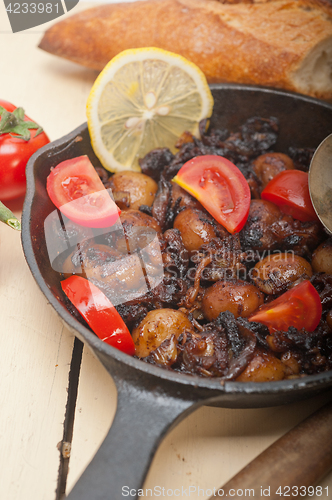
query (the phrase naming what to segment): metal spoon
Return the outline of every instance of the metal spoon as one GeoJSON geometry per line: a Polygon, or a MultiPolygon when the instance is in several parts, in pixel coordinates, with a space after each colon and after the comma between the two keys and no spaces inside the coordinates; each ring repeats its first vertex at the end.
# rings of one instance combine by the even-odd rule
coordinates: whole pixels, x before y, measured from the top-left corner
{"type": "Polygon", "coordinates": [[[332,232],[332,134],[323,140],[316,150],[311,161],[309,172],[309,190],[313,206],[320,220],[330,235],[332,232]]]}

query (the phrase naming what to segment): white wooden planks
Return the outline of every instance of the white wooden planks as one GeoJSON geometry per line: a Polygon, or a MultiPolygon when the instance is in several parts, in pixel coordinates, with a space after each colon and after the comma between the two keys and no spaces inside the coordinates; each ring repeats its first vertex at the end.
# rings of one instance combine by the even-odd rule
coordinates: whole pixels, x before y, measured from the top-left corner
{"type": "Polygon", "coordinates": [[[19,233],[2,224],[0,224],[0,350],[1,354],[0,375],[0,498],[8,500],[34,499],[47,500],[55,498],[59,461],[59,452],[56,444],[62,439],[65,408],[67,397],[68,373],[71,357],[73,338],[52,311],[34,281],[29,271],[22,252],[19,233]]]}

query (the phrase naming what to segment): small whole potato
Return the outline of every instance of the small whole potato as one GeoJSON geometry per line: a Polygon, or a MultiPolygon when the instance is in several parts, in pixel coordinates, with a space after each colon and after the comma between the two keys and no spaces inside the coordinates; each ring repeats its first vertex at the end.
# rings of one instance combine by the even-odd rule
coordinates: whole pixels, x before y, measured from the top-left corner
{"type": "Polygon", "coordinates": [[[326,320],[328,325],[331,330],[332,330],[332,310],[330,310],[327,315],[326,320]]]}
{"type": "Polygon", "coordinates": [[[72,261],[72,255],[76,253],[76,250],[70,253],[64,261],[62,265],[62,273],[65,279],[69,277],[73,274],[80,274],[85,276],[84,268],[83,268],[81,264],[79,263],[74,264],[72,261]]]}
{"type": "Polygon", "coordinates": [[[326,273],[332,275],[332,238],[330,238],[324,242],[316,248],[316,249],[313,253],[311,264],[314,272],[321,272],[326,273]]]}
{"type": "Polygon", "coordinates": [[[202,245],[208,243],[217,236],[215,231],[213,222],[211,223],[207,215],[203,212],[197,209],[187,208],[183,210],[176,216],[173,227],[179,230],[181,234],[184,246],[191,254],[198,250],[202,245]]]}
{"type": "Polygon", "coordinates": [[[127,235],[129,235],[132,228],[139,227],[145,227],[153,229],[160,234],[161,230],[159,223],[151,216],[137,210],[129,210],[124,212],[120,216],[120,221],[125,230],[127,235]]]}
{"type": "Polygon", "coordinates": [[[69,254],[63,263],[62,268],[62,272],[65,278],[70,276],[73,274],[80,274],[85,276],[88,270],[90,270],[96,267],[100,268],[106,260],[114,259],[119,256],[117,251],[105,244],[99,244],[92,240],[91,240],[88,246],[83,246],[82,250],[79,246],[69,254]]]}
{"type": "Polygon", "coordinates": [[[311,266],[308,261],[292,252],[285,252],[269,255],[257,263],[251,271],[251,277],[257,287],[264,293],[271,295],[284,292],[292,287],[293,284],[297,281],[306,279],[310,279],[313,273],[311,266]]]}
{"type": "Polygon", "coordinates": [[[235,281],[219,281],[207,289],[202,300],[202,310],[205,317],[210,321],[215,320],[221,312],[229,311],[233,313],[235,317],[247,317],[253,313],[264,301],[264,294],[254,286],[254,285],[241,280],[237,280],[235,281]]]}
{"type": "Polygon", "coordinates": [[[146,284],[140,258],[135,254],[125,256],[118,260],[106,262],[96,266],[90,266],[85,268],[86,275],[88,279],[94,279],[108,284],[109,288],[114,290],[114,295],[121,292],[126,292],[127,294],[136,292],[141,289],[142,290],[142,294],[146,292],[146,284]]]}
{"type": "Polygon", "coordinates": [[[157,183],[149,176],[139,172],[127,171],[122,171],[114,174],[109,180],[109,185],[113,191],[120,192],[129,193],[129,209],[133,209],[138,210],[141,205],[151,206],[154,200],[158,187],[157,183]]]}
{"type": "Polygon", "coordinates": [[[174,207],[176,203],[177,203],[179,207],[196,208],[201,210],[203,208],[199,201],[197,200],[190,194],[177,184],[174,182],[172,182],[172,190],[171,194],[172,200],[171,204],[172,208],[174,207]]]}
{"type": "Polygon", "coordinates": [[[256,349],[254,356],[245,369],[236,379],[236,381],[243,382],[267,382],[271,381],[282,380],[292,373],[289,367],[271,353],[267,352],[262,349],[256,349]]]}
{"type": "Polygon", "coordinates": [[[284,170],[289,169],[294,169],[294,164],[292,160],[288,155],[281,153],[266,153],[259,156],[254,160],[253,165],[253,169],[259,179],[261,183],[261,188],[264,189],[269,182],[279,173],[284,170]]]}
{"type": "Polygon", "coordinates": [[[120,251],[127,254],[129,249],[132,252],[139,248],[141,249],[150,244],[161,231],[160,225],[158,223],[153,217],[137,210],[122,211],[119,219],[122,225],[122,229],[119,233],[115,233],[112,236],[113,240],[113,245],[120,251]]]}
{"type": "Polygon", "coordinates": [[[287,351],[282,354],[282,355],[280,359],[281,360],[283,364],[287,366],[289,370],[291,375],[298,375],[300,372],[300,364],[298,360],[292,351],[287,351]]]}
{"type": "Polygon", "coordinates": [[[250,204],[250,209],[248,219],[240,235],[242,244],[245,249],[262,251],[267,250],[273,250],[279,243],[273,231],[273,224],[277,222],[282,216],[280,209],[275,205],[268,201],[260,199],[253,199],[250,204]]]}
{"type": "Polygon", "coordinates": [[[186,315],[182,311],[165,308],[150,311],[137,327],[133,330],[132,335],[135,345],[135,353],[138,357],[143,358],[147,356],[153,351],[157,349],[166,339],[170,339],[174,335],[176,339],[186,330],[193,332],[193,327],[186,315]]]}

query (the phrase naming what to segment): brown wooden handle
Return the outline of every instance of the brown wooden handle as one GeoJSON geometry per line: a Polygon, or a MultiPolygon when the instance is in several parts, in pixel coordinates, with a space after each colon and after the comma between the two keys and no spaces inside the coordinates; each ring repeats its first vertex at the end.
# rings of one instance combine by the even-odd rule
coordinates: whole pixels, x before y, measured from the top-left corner
{"type": "Polygon", "coordinates": [[[223,497],[230,497],[237,498],[241,495],[262,498],[267,495],[270,500],[280,500],[286,492],[288,497],[299,497],[300,491],[304,493],[309,486],[313,486],[332,469],[332,402],[330,402],[287,433],[269,447],[218,490],[218,494],[210,498],[223,497]]]}

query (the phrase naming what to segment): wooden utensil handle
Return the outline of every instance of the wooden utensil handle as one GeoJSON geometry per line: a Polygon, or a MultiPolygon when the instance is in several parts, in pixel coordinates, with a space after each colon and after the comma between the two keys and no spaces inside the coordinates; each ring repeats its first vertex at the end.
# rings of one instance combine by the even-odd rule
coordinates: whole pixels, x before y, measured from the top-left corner
{"type": "Polygon", "coordinates": [[[311,489],[308,491],[308,487],[316,485],[319,480],[331,470],[332,466],[332,401],[310,416],[275,442],[229,481],[211,498],[226,497],[240,498],[240,496],[262,498],[266,496],[271,500],[279,500],[285,496],[290,497],[304,497],[308,492],[315,491],[311,489]]]}

